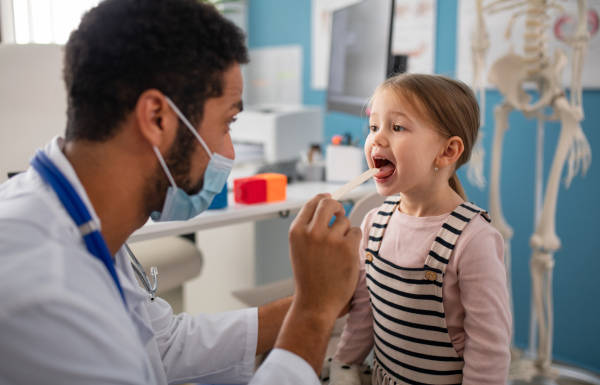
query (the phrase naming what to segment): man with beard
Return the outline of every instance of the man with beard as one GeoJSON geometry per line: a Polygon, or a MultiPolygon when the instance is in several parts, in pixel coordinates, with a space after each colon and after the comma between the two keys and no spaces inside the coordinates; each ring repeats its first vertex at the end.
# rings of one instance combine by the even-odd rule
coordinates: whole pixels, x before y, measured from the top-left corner
{"type": "Polygon", "coordinates": [[[317,377],[334,321],[350,299],[357,280],[359,229],[351,228],[340,203],[321,193],[304,206],[290,229],[290,252],[296,283],[296,295],[259,308],[212,315],[174,315],[170,306],[160,298],[152,302],[138,285],[123,244],[150,216],[157,221],[186,220],[204,211],[224,185],[235,157],[228,126],[242,109],[242,82],[240,65],[248,61],[243,34],[212,7],[189,0],[107,0],[86,14],[66,45],[64,75],[68,98],[68,121],[64,138],[56,137],[32,158],[30,169],[0,186],[0,349],[0,383],[43,384],[160,384],[185,382],[319,384],[317,377]],[[254,376],[254,356],[273,348],[265,363],[254,376]]]}

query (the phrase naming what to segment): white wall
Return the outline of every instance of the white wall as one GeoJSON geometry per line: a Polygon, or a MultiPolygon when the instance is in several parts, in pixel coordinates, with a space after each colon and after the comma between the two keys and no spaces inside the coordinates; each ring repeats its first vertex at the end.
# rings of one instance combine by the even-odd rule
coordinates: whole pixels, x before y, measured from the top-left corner
{"type": "Polygon", "coordinates": [[[34,154],[36,148],[41,147],[53,137],[64,133],[66,122],[66,93],[62,78],[63,45],[24,45],[0,44],[0,184],[7,179],[7,172],[27,170],[29,158],[34,154]]]}

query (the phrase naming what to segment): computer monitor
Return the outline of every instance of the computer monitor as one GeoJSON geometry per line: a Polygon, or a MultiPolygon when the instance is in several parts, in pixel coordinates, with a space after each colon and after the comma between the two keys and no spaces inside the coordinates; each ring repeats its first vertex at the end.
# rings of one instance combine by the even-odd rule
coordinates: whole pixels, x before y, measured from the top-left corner
{"type": "Polygon", "coordinates": [[[364,115],[367,100],[377,85],[387,78],[389,74],[393,72],[394,59],[390,54],[391,50],[392,28],[394,9],[394,0],[364,0],[356,4],[333,12],[332,23],[331,52],[329,70],[329,80],[327,92],[327,110],[332,111],[337,111],[359,116],[364,115]]]}

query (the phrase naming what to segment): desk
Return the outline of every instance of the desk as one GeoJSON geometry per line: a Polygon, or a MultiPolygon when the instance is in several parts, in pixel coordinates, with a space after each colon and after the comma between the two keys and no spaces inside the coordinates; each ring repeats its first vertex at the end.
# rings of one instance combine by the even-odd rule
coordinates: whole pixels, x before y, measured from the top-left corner
{"type": "MultiPolygon", "coordinates": [[[[204,255],[204,264],[200,275],[184,284],[183,309],[191,314],[202,312],[211,313],[239,309],[246,306],[231,295],[231,291],[242,289],[288,277],[292,274],[289,258],[288,231],[294,216],[309,199],[322,192],[333,192],[344,184],[318,182],[296,182],[288,185],[286,201],[250,205],[234,203],[233,192],[228,197],[229,206],[223,209],[209,210],[188,221],[166,222],[157,223],[150,220],[129,238],[129,243],[156,238],[192,233],[196,233],[196,240],[204,255]]],[[[374,182],[367,182],[342,197],[342,201],[355,201],[376,190],[374,182]]]]}
{"type": "MultiPolygon", "coordinates": [[[[324,192],[333,192],[344,184],[339,184],[320,182],[298,182],[287,185],[287,200],[278,202],[255,204],[237,204],[231,191],[228,197],[229,206],[222,209],[208,210],[196,217],[187,221],[165,222],[156,223],[151,220],[131,235],[128,242],[133,242],[168,236],[187,234],[206,229],[211,229],[222,226],[250,221],[258,221],[297,213],[306,202],[317,194],[324,192]]],[[[374,183],[369,181],[359,186],[344,196],[342,201],[356,201],[367,194],[376,190],[374,183]]]]}

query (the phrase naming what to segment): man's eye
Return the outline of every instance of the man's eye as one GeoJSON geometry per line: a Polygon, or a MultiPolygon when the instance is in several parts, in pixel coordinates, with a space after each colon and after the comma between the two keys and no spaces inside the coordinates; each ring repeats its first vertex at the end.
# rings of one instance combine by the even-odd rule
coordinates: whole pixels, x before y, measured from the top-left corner
{"type": "Polygon", "coordinates": [[[227,124],[229,128],[229,130],[231,130],[230,125],[235,122],[236,122],[238,118],[236,117],[238,116],[234,116],[234,117],[230,119],[227,123],[227,124]]]}

